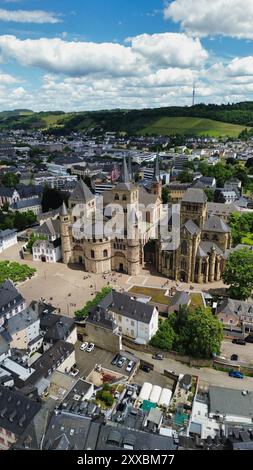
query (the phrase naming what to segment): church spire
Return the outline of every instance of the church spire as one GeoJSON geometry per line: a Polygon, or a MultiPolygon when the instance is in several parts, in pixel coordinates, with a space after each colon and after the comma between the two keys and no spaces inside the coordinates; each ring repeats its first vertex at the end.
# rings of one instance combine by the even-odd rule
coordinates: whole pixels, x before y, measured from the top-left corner
{"type": "Polygon", "coordinates": [[[127,183],[131,182],[130,181],[129,173],[125,157],[123,158],[122,173],[122,182],[127,183]]]}
{"type": "Polygon", "coordinates": [[[160,180],[160,170],[159,161],[159,157],[158,153],[157,153],[155,161],[154,170],[154,181],[159,182],[160,180]]]}
{"type": "Polygon", "coordinates": [[[129,154],[128,161],[128,169],[130,181],[132,181],[133,177],[132,168],[132,159],[130,155],[129,154]]]}

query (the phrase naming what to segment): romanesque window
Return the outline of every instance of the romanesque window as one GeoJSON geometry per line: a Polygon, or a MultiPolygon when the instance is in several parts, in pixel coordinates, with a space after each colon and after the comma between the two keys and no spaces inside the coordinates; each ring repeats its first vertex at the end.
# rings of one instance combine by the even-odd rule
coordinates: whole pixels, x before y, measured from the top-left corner
{"type": "Polygon", "coordinates": [[[91,250],[91,258],[94,259],[95,258],[95,254],[94,250],[91,250]]]}
{"type": "Polygon", "coordinates": [[[187,255],[188,247],[187,248],[187,243],[184,239],[184,241],[182,241],[181,246],[181,254],[186,255],[187,255]]]}
{"type": "Polygon", "coordinates": [[[125,201],[127,200],[127,196],[125,195],[123,195],[122,200],[125,201]]]}
{"type": "Polygon", "coordinates": [[[209,240],[209,238],[208,234],[204,233],[203,238],[204,242],[205,241],[209,240]]]}
{"type": "Polygon", "coordinates": [[[187,263],[185,259],[183,258],[181,261],[181,269],[185,270],[187,267],[187,263]]]}
{"type": "Polygon", "coordinates": [[[103,257],[107,258],[108,256],[108,252],[109,251],[105,250],[103,252],[103,257]]]}
{"type": "Polygon", "coordinates": [[[115,194],[115,200],[119,200],[119,195],[117,194],[115,194]]]}
{"type": "Polygon", "coordinates": [[[218,237],[215,233],[212,238],[213,241],[218,241],[218,237]]]}

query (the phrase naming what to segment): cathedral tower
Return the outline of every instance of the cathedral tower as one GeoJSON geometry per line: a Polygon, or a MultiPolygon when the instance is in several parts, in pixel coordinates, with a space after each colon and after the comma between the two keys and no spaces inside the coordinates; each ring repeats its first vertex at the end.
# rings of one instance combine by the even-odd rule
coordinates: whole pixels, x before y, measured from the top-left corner
{"type": "Polygon", "coordinates": [[[65,202],[64,201],[60,212],[60,219],[61,237],[62,253],[63,263],[65,264],[69,264],[71,260],[71,247],[70,230],[71,220],[70,215],[65,204],[65,202]]]}

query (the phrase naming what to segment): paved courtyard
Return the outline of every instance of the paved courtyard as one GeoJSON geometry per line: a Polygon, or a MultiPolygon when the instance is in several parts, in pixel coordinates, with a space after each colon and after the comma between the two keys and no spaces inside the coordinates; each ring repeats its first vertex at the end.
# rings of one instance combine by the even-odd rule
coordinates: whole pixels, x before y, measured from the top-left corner
{"type": "MultiPolygon", "coordinates": [[[[124,274],[114,273],[105,275],[89,274],[84,271],[77,266],[71,268],[61,263],[50,263],[35,262],[27,260],[21,260],[19,253],[22,247],[22,243],[19,244],[4,251],[0,256],[0,260],[9,260],[16,261],[27,264],[37,269],[37,273],[35,277],[21,284],[19,288],[28,303],[33,300],[43,299],[60,309],[62,313],[73,317],[75,310],[83,307],[87,301],[92,299],[98,290],[99,292],[103,286],[110,285],[121,291],[128,290],[135,285],[154,287],[170,287],[175,286],[179,289],[189,289],[190,284],[176,283],[165,278],[156,273],[151,273],[147,270],[143,270],[139,276],[129,276],[124,274]]],[[[206,284],[202,286],[192,284],[195,291],[200,291],[204,287],[206,291],[211,285],[206,284]]],[[[212,287],[222,287],[222,282],[212,284],[212,287]]]]}
{"type": "Polygon", "coordinates": [[[253,344],[251,343],[246,343],[246,345],[237,345],[232,343],[232,341],[226,340],[222,342],[221,356],[225,357],[226,359],[230,359],[231,355],[233,354],[237,354],[238,356],[238,361],[245,362],[251,364],[253,364],[253,344]]]}

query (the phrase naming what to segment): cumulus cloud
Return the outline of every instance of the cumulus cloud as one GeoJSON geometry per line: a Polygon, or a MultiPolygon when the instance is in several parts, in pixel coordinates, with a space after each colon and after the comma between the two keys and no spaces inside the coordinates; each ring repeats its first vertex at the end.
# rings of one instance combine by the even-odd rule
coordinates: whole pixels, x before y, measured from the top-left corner
{"type": "Polygon", "coordinates": [[[187,67],[191,66],[196,67],[200,66],[208,57],[208,53],[202,46],[198,38],[194,39],[184,34],[176,33],[163,33],[154,35],[144,34],[128,39],[131,44],[133,50],[141,54],[149,60],[161,66],[170,66],[187,67]]]}
{"type": "Polygon", "coordinates": [[[53,13],[40,10],[12,10],[0,9],[0,21],[10,22],[25,23],[46,24],[44,23],[55,24],[61,21],[57,15],[53,13]]]}
{"type": "Polygon", "coordinates": [[[246,57],[233,59],[228,66],[228,71],[230,75],[235,76],[252,76],[253,74],[253,56],[248,56],[246,57]]]}
{"type": "Polygon", "coordinates": [[[252,27],[253,21],[253,1],[251,0],[199,0],[174,0],[164,8],[164,19],[172,19],[175,23],[180,23],[183,30],[194,35],[205,36],[210,36],[218,35],[235,37],[253,39],[253,31],[252,27]]]}
{"type": "Polygon", "coordinates": [[[51,39],[43,38],[34,40],[30,39],[22,40],[10,35],[0,36],[0,50],[4,59],[15,59],[21,64],[26,66],[39,67],[53,73],[62,73],[67,75],[78,76],[100,73],[108,73],[112,75],[135,75],[144,73],[148,71],[148,67],[142,57],[135,53],[130,48],[114,43],[72,42],[68,42],[58,38],[51,39]]]}

